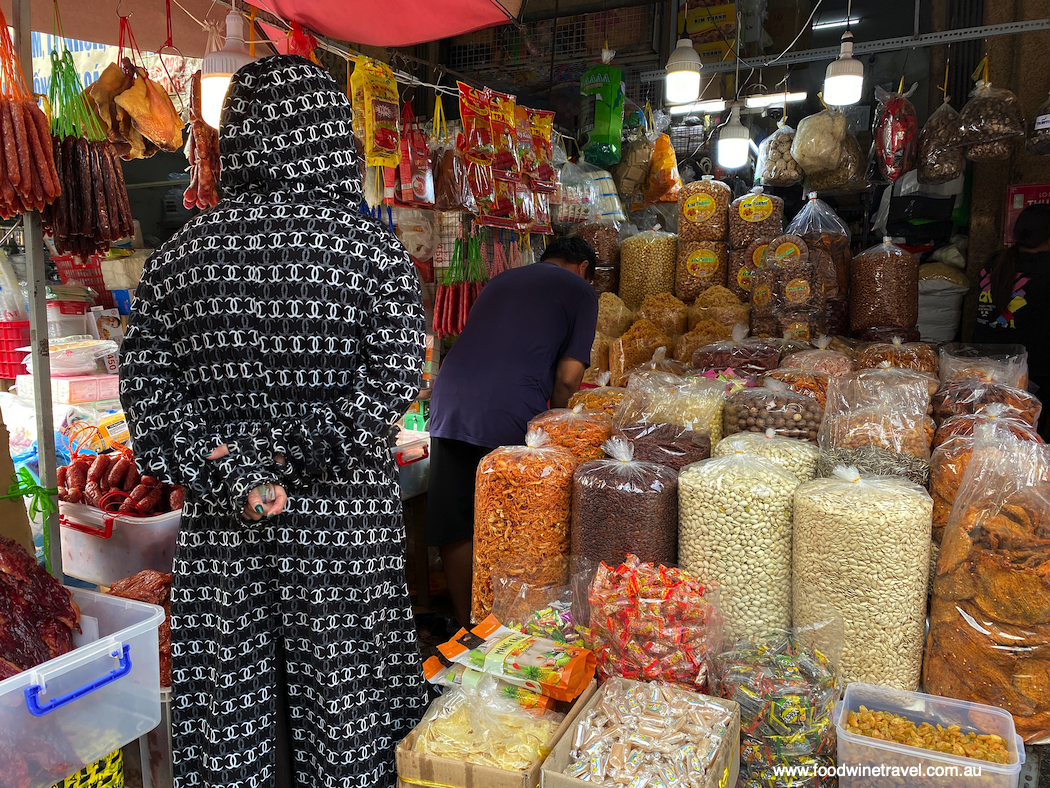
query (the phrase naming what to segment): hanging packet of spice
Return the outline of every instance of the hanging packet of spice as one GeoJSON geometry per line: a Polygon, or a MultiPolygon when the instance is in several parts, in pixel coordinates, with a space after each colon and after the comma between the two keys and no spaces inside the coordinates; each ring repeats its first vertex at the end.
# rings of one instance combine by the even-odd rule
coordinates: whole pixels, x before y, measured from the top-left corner
{"type": "Polygon", "coordinates": [[[557,175],[553,161],[553,129],[554,113],[549,111],[527,109],[532,137],[532,142],[536,163],[534,172],[530,171],[534,188],[538,193],[551,194],[557,190],[556,177],[557,175]]]}
{"type": "Polygon", "coordinates": [[[602,49],[602,62],[589,69],[581,78],[581,103],[580,122],[581,132],[588,134],[588,142],[583,149],[587,162],[605,168],[611,167],[620,161],[625,100],[625,88],[623,71],[617,67],[610,65],[615,54],[614,50],[602,49]]]}
{"type": "Polygon", "coordinates": [[[430,207],[434,205],[435,197],[434,178],[427,135],[417,120],[410,103],[406,103],[402,113],[402,133],[400,142],[401,156],[398,171],[400,182],[399,198],[404,204],[430,207]]]}
{"type": "Polygon", "coordinates": [[[460,114],[463,129],[461,151],[467,158],[470,163],[488,166],[493,165],[496,157],[490,115],[490,104],[487,100],[484,92],[473,88],[463,83],[458,83],[460,114]]]}
{"type": "Polygon", "coordinates": [[[489,110],[489,118],[495,157],[493,163],[494,176],[499,179],[516,182],[521,180],[521,170],[518,154],[516,118],[516,100],[514,96],[488,90],[485,96],[489,110]]]}
{"type": "Polygon", "coordinates": [[[520,105],[515,107],[515,120],[516,150],[521,174],[528,177],[531,183],[537,179],[538,162],[532,132],[529,109],[520,105]]]}
{"type": "Polygon", "coordinates": [[[356,57],[355,70],[351,78],[351,85],[355,95],[355,135],[361,122],[357,119],[357,112],[363,109],[365,158],[367,166],[397,167],[400,161],[400,141],[398,128],[399,112],[399,98],[395,78],[389,66],[365,57],[356,57]]]}

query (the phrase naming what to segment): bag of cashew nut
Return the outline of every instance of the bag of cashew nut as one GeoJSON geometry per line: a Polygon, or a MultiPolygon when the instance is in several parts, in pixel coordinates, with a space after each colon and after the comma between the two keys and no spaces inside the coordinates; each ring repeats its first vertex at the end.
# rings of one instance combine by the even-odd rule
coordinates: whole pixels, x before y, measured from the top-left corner
{"type": "Polygon", "coordinates": [[[800,486],[794,494],[794,546],[792,572],[795,627],[808,626],[837,615],[844,621],[844,645],[839,677],[846,683],[858,681],[912,691],[918,687],[922,664],[929,568],[932,500],[924,488],[900,478],[862,476],[855,468],[839,466],[830,478],[816,479],[800,486]]]}
{"type": "Polygon", "coordinates": [[[1047,613],[1050,608],[1050,579],[1044,569],[1050,564],[1050,542],[1047,525],[1050,521],[1050,463],[1045,445],[1017,439],[991,422],[975,436],[975,447],[949,518],[935,572],[923,681],[926,692],[1004,708],[1013,715],[1017,733],[1028,742],[1043,738],[1050,729],[1050,676],[1045,669],[1050,640],[1047,613]]]}
{"type": "Polygon", "coordinates": [[[946,100],[928,119],[920,135],[917,165],[917,176],[919,184],[930,185],[944,184],[961,176],[966,168],[965,152],[962,148],[952,146],[951,141],[960,125],[960,115],[946,100]]]}

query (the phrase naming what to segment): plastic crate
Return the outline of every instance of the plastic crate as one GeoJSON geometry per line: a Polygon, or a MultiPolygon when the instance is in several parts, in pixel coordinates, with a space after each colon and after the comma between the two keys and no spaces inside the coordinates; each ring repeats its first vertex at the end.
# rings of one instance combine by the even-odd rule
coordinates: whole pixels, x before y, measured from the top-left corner
{"type": "Polygon", "coordinates": [[[178,530],[181,517],[181,510],[148,517],[136,517],[107,513],[93,506],[60,502],[59,514],[62,534],[63,570],[69,576],[107,587],[119,580],[149,569],[164,573],[171,572],[178,530]]]}
{"type": "Polygon", "coordinates": [[[139,739],[142,779],[142,788],[172,788],[173,780],[171,723],[171,688],[163,688],[161,692],[161,722],[155,729],[139,739]]]}
{"type": "Polygon", "coordinates": [[[27,354],[23,351],[17,350],[30,344],[30,321],[5,321],[0,323],[0,379],[14,380],[20,375],[28,373],[23,360],[27,354]]]}
{"type": "Polygon", "coordinates": [[[98,296],[99,303],[106,308],[117,308],[111,291],[106,287],[100,262],[93,257],[86,260],[69,255],[51,257],[56,265],[62,285],[74,284],[90,288],[96,292],[98,296]]]}
{"type": "Polygon", "coordinates": [[[917,788],[1016,788],[1025,758],[1023,742],[1016,733],[1013,719],[1009,712],[990,706],[915,692],[902,691],[882,686],[854,683],[849,685],[836,711],[838,764],[846,773],[839,776],[839,788],[873,788],[889,784],[892,779],[905,781],[892,783],[917,788]],[[1011,762],[1005,765],[932,751],[851,733],[844,728],[849,711],[858,711],[861,704],[873,711],[885,711],[904,716],[917,725],[925,722],[946,727],[957,724],[962,731],[998,735],[1007,742],[1011,762]],[[894,777],[886,773],[875,775],[873,769],[904,769],[894,777]]]}
{"type": "Polygon", "coordinates": [[[44,746],[61,754],[46,769],[34,763],[29,766],[28,788],[47,788],[156,728],[161,718],[159,675],[158,629],[164,618],[164,608],[84,590],[69,588],[80,611],[83,634],[75,635],[77,649],[0,682],[0,740],[26,752],[44,746]]]}

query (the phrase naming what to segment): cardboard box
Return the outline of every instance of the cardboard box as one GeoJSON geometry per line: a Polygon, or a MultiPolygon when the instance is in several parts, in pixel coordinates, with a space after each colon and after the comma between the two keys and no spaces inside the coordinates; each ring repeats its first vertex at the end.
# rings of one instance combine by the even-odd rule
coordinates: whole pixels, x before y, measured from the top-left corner
{"type": "Polygon", "coordinates": [[[709,44],[695,45],[694,48],[700,57],[702,64],[706,65],[724,62],[731,62],[735,60],[735,54],[732,48],[723,42],[717,42],[709,44]]]}
{"type": "MultiPolygon", "coordinates": [[[[400,786],[439,785],[445,788],[536,788],[540,785],[541,773],[544,761],[539,759],[527,772],[502,770],[416,752],[413,748],[417,735],[417,730],[413,730],[397,747],[396,759],[400,786]]],[[[592,680],[576,701],[548,744],[552,750],[572,727],[581,711],[590,706],[597,689],[596,681],[592,680]]]]}
{"type": "Polygon", "coordinates": [[[732,34],[736,24],[736,8],[734,4],[730,4],[704,8],[698,8],[678,14],[678,29],[680,34],[684,32],[689,34],[700,33],[717,27],[732,34]]]}
{"type": "MultiPolygon", "coordinates": [[[[710,697],[711,701],[731,711],[733,715],[727,727],[727,734],[720,744],[712,768],[708,771],[704,788],[723,788],[736,786],[739,777],[740,741],[740,705],[733,701],[710,697]]],[[[542,766],[542,788],[585,788],[593,784],[562,774],[570,761],[571,742],[572,738],[571,734],[561,738],[542,766]]],[[[595,706],[600,698],[600,693],[596,693],[577,714],[583,714],[595,706]]],[[[624,679],[620,679],[629,685],[645,683],[624,679]]]]}
{"type": "MultiPolygon", "coordinates": [[[[52,377],[52,403],[67,405],[96,402],[103,400],[119,399],[119,379],[118,375],[96,374],[71,377],[52,377]]],[[[34,387],[33,376],[28,374],[18,375],[16,383],[23,397],[31,398],[34,387]]]]}

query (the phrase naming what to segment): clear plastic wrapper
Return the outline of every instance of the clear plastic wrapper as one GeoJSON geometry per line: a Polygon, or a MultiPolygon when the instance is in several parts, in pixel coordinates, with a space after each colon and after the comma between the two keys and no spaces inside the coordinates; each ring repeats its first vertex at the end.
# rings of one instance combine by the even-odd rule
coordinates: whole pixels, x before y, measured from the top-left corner
{"type": "Polygon", "coordinates": [[[624,335],[610,344],[610,362],[611,382],[615,385],[620,386],[625,384],[632,371],[651,361],[658,350],[662,348],[666,352],[673,350],[674,340],[660,332],[649,320],[637,320],[624,335]]]}
{"type": "Polygon", "coordinates": [[[803,187],[806,192],[814,191],[824,193],[842,191],[861,191],[868,186],[865,174],[865,158],[857,140],[853,134],[847,131],[842,141],[840,157],[837,164],[834,168],[816,173],[807,172],[803,187]]]}
{"type": "Polygon", "coordinates": [[[590,366],[603,371],[609,371],[609,349],[612,339],[606,335],[597,331],[592,345],[590,357],[590,366]]]}
{"type": "Polygon", "coordinates": [[[872,247],[852,259],[850,298],[850,318],[853,331],[858,332],[873,329],[896,329],[906,342],[908,337],[899,332],[914,329],[918,315],[918,261],[914,256],[897,246],[887,236],[881,244],[872,247]]]}
{"type": "Polygon", "coordinates": [[[647,295],[635,315],[636,320],[648,320],[663,334],[670,337],[675,337],[683,334],[687,331],[688,315],[688,308],[685,303],[669,293],[662,293],[658,295],[647,295]]]}
{"type": "Polygon", "coordinates": [[[1032,426],[1037,426],[1042,407],[1038,398],[1027,391],[992,381],[983,380],[978,378],[963,378],[943,383],[933,397],[934,417],[938,424],[954,416],[966,414],[980,413],[989,406],[995,404],[1003,404],[1017,412],[1020,417],[1032,426]]]}
{"type": "Polygon", "coordinates": [[[919,184],[928,185],[937,185],[947,183],[963,175],[966,165],[965,152],[963,148],[952,145],[952,139],[959,128],[961,121],[959,113],[946,101],[928,119],[920,136],[917,164],[917,176],[919,184]]]}
{"type": "Polygon", "coordinates": [[[767,429],[764,433],[740,432],[725,436],[715,449],[712,456],[721,457],[740,453],[756,457],[773,463],[796,476],[801,484],[815,477],[820,452],[814,444],[777,435],[774,429],[767,429]]]}
{"type": "Polygon", "coordinates": [[[494,600],[492,615],[506,627],[534,637],[544,638],[559,644],[583,645],[578,618],[579,609],[575,584],[534,586],[515,579],[497,575],[493,580],[494,600]]]}
{"type": "Polygon", "coordinates": [[[933,450],[955,437],[972,437],[981,424],[994,420],[997,429],[1007,431],[1015,438],[1042,443],[1043,439],[1038,434],[1035,427],[1024,420],[1019,412],[1006,405],[1000,403],[988,406],[976,414],[964,414],[953,417],[945,421],[938,427],[933,440],[933,450]]]}
{"type": "Polygon", "coordinates": [[[808,397],[815,401],[822,411],[826,404],[829,381],[829,376],[823,372],[782,367],[771,371],[766,374],[766,379],[778,381],[794,392],[808,397]]]}
{"type": "Polygon", "coordinates": [[[1006,345],[950,343],[940,347],[940,378],[942,383],[964,379],[972,379],[990,381],[1017,388],[1026,388],[1028,383],[1027,349],[1021,345],[1006,345]]]}
{"type": "Polygon", "coordinates": [[[1006,160],[1012,155],[1015,141],[1025,137],[1025,126],[1022,109],[1014,93],[1008,90],[993,88],[988,80],[979,79],[960,115],[959,123],[951,145],[964,148],[967,160],[978,162],[988,162],[1006,160]]]}
{"type": "Polygon", "coordinates": [[[765,433],[771,429],[778,436],[816,442],[824,410],[813,398],[794,393],[782,382],[768,378],[762,387],[743,390],[729,397],[724,408],[723,431],[725,436],[740,432],[765,433]]]}
{"type": "Polygon", "coordinates": [[[835,377],[852,373],[856,370],[856,364],[853,358],[849,355],[840,351],[832,350],[830,336],[819,337],[814,341],[815,349],[794,353],[784,358],[780,364],[780,368],[785,369],[812,370],[825,373],[830,377],[835,377]]]}
{"type": "Polygon", "coordinates": [[[1048,98],[1036,111],[1029,122],[1026,149],[1031,155],[1050,155],[1050,98],[1048,98]]]}
{"type": "Polygon", "coordinates": [[[828,298],[825,309],[827,318],[827,323],[826,330],[829,335],[838,336],[847,336],[850,332],[849,298],[828,298]]]}
{"type": "Polygon", "coordinates": [[[634,321],[634,313],[616,294],[604,293],[599,296],[599,311],[596,330],[612,338],[617,338],[626,333],[634,321]]]}
{"type": "Polygon", "coordinates": [[[787,339],[802,342],[808,342],[826,333],[827,320],[825,312],[821,309],[805,309],[805,310],[786,312],[778,315],[777,322],[780,335],[787,339]]]}
{"type": "Polygon", "coordinates": [[[641,233],[623,240],[621,247],[620,297],[629,308],[637,310],[646,296],[673,292],[677,259],[678,238],[673,234],[654,230],[641,233]]]}
{"type": "Polygon", "coordinates": [[[759,634],[771,628],[787,628],[792,620],[791,587],[792,497],[799,484],[798,478],[778,465],[763,459],[743,454],[733,454],[692,464],[679,473],[680,514],[679,559],[681,567],[707,584],[718,587],[726,639],[730,641],[759,634]]]}
{"type": "Polygon", "coordinates": [[[691,331],[696,325],[708,320],[718,323],[731,331],[736,325],[746,324],[750,310],[746,300],[742,302],[730,289],[720,285],[715,285],[703,291],[694,301],[689,316],[689,327],[691,331]]]}
{"type": "Polygon", "coordinates": [[[570,449],[578,462],[587,462],[605,457],[602,448],[603,443],[611,437],[612,429],[612,418],[606,414],[585,410],[581,404],[571,409],[554,409],[538,415],[528,423],[528,431],[541,430],[547,435],[547,446],[570,449]]]}
{"type": "Polygon", "coordinates": [[[636,556],[630,556],[618,567],[600,566],[590,586],[592,636],[599,674],[603,680],[619,677],[642,681],[661,681],[698,692],[707,691],[708,654],[720,650],[722,621],[718,603],[718,592],[707,588],[693,576],[682,570],[641,562],[636,556]]]}
{"type": "MultiPolygon", "coordinates": [[[[725,387],[719,381],[688,377],[657,370],[634,374],[628,384],[628,392],[615,419],[615,427],[620,430],[631,424],[669,424],[681,429],[709,436],[713,445],[722,438],[722,411],[725,395],[725,387]]],[[[643,447],[639,445],[638,440],[628,435],[629,439],[635,441],[635,457],[660,462],[648,456],[642,456],[643,447]]]]}
{"type": "Polygon", "coordinates": [[[666,348],[660,347],[653,354],[650,360],[633,368],[629,374],[630,379],[638,376],[641,381],[655,377],[651,373],[667,374],[676,379],[686,377],[690,371],[688,366],[670,357],[666,348]]]}
{"type": "Polygon", "coordinates": [[[655,141],[645,191],[645,198],[648,203],[673,203],[678,201],[682,190],[682,186],[675,152],[670,137],[666,134],[660,134],[655,141]]]}
{"type": "Polygon", "coordinates": [[[610,416],[614,416],[627,392],[627,388],[604,386],[598,388],[584,389],[573,395],[568,404],[570,408],[583,407],[585,411],[598,412],[603,412],[610,416]]]}
{"type": "Polygon", "coordinates": [[[786,187],[801,182],[804,173],[800,164],[793,158],[791,151],[795,136],[795,130],[781,122],[777,129],[764,140],[759,147],[758,160],[756,166],[759,181],[765,186],[786,187]]]}
{"type": "Polygon", "coordinates": [[[525,446],[502,447],[485,456],[479,465],[476,482],[473,563],[472,618],[478,622],[484,620],[491,610],[493,596],[491,578],[497,572],[537,585],[563,583],[566,579],[570,544],[569,539],[572,475],[578,463],[569,449],[549,446],[546,434],[541,429],[527,433],[525,446]]]}
{"type": "Polygon", "coordinates": [[[625,96],[624,75],[621,69],[610,64],[616,52],[607,48],[602,50],[602,61],[591,66],[581,77],[581,96],[580,129],[588,136],[584,151],[588,161],[603,167],[611,167],[620,161],[621,154],[625,96]]]}
{"type": "Polygon", "coordinates": [[[769,238],[757,238],[744,249],[731,251],[727,275],[727,287],[739,299],[744,302],[749,302],[754,273],[764,267],[769,238]]]}
{"type": "Polygon", "coordinates": [[[794,544],[793,589],[795,627],[806,626],[838,616],[845,623],[840,678],[845,682],[861,681],[913,691],[918,687],[922,662],[930,552],[931,498],[923,488],[904,480],[885,477],[862,477],[855,468],[838,467],[830,478],[813,480],[799,487],[794,496],[794,544]]]}
{"type": "Polygon", "coordinates": [[[691,302],[706,290],[714,286],[724,286],[727,282],[728,260],[728,248],[723,241],[696,241],[694,242],[680,242],[678,246],[674,291],[678,298],[691,302]]]}
{"type": "Polygon", "coordinates": [[[575,230],[575,235],[588,243],[595,251],[597,266],[606,266],[617,267],[620,263],[620,243],[619,230],[615,223],[609,222],[591,222],[580,226],[575,230]]]}
{"type": "Polygon", "coordinates": [[[1050,729],[1050,680],[1045,669],[1045,654],[1050,647],[1050,627],[1046,621],[1050,605],[1050,580],[1044,570],[1050,560],[1050,541],[1047,537],[1050,506],[1047,483],[1050,473],[1046,446],[1012,437],[992,425],[977,435],[974,452],[960,487],[945,533],[934,579],[923,679],[924,688],[931,693],[1004,708],[1013,715],[1017,733],[1028,742],[1043,738],[1050,729]]]}
{"type": "Polygon", "coordinates": [[[762,186],[755,186],[751,193],[738,198],[731,203],[728,214],[729,240],[732,249],[745,249],[754,241],[761,238],[772,238],[781,235],[783,229],[784,201],[780,197],[765,194],[762,186]]]}
{"type": "Polygon", "coordinates": [[[831,477],[837,467],[854,467],[864,475],[875,476],[896,476],[923,487],[930,486],[930,463],[912,455],[870,446],[859,448],[821,450],[817,468],[817,476],[824,478],[831,477]]]}
{"type": "Polygon", "coordinates": [[[700,180],[683,186],[678,200],[679,214],[678,224],[679,238],[684,244],[699,241],[725,241],[728,236],[728,210],[733,195],[728,185],[709,176],[705,176],[700,180]]]}
{"type": "Polygon", "coordinates": [[[691,319],[692,327],[689,332],[677,338],[675,344],[674,358],[683,363],[690,364],[694,354],[701,347],[723,340],[731,338],[733,330],[722,323],[710,318],[703,319],[693,323],[691,310],[691,319]]]}
{"type": "Polygon", "coordinates": [[[781,347],[774,341],[763,339],[747,338],[747,326],[739,326],[734,329],[733,339],[702,347],[695,352],[692,361],[692,367],[697,370],[722,370],[728,368],[742,375],[757,376],[777,367],[781,356],[781,347]]]}
{"type": "Polygon", "coordinates": [[[914,85],[907,93],[892,93],[876,85],[875,94],[878,105],[873,135],[873,149],[881,176],[892,183],[915,167],[919,136],[918,123],[914,107],[908,99],[918,86],[914,85]]]}
{"type": "Polygon", "coordinates": [[[829,299],[846,295],[849,291],[852,254],[851,249],[851,234],[847,226],[826,203],[817,198],[817,193],[811,192],[806,203],[786,229],[787,233],[801,237],[811,250],[818,248],[830,255],[835,266],[837,286],[832,288],[830,281],[825,280],[825,291],[829,299]]]}
{"type": "Polygon", "coordinates": [[[857,357],[857,369],[875,369],[887,363],[892,366],[924,373],[937,374],[939,367],[938,351],[931,345],[924,343],[906,343],[896,336],[890,343],[874,343],[864,348],[857,357]]]}
{"type": "Polygon", "coordinates": [[[595,292],[599,295],[606,293],[615,294],[619,292],[619,268],[611,266],[595,266],[592,282],[595,292]]]}
{"type": "Polygon", "coordinates": [[[835,110],[825,110],[802,119],[799,123],[791,146],[791,156],[800,165],[807,176],[829,171],[838,167],[842,153],[843,142],[848,133],[846,116],[835,110]]]}
{"type": "Polygon", "coordinates": [[[677,564],[678,511],[677,472],[662,465],[635,459],[633,445],[623,438],[613,438],[602,446],[609,458],[586,463],[577,468],[573,480],[572,519],[572,554],[615,565],[622,563],[630,553],[646,563],[677,564]]]}
{"type": "Polygon", "coordinates": [[[601,193],[593,177],[576,164],[568,162],[560,170],[560,194],[561,200],[555,213],[552,218],[556,227],[562,230],[567,230],[587,223],[601,221],[601,193]]]}
{"type": "Polygon", "coordinates": [[[655,146],[655,135],[651,137],[645,134],[641,134],[625,143],[621,161],[613,168],[612,173],[622,199],[626,201],[641,191],[648,179],[652,157],[655,146]]]}
{"type": "Polygon", "coordinates": [[[491,696],[498,693],[501,698],[508,698],[516,702],[522,710],[536,710],[538,714],[547,711],[555,711],[556,700],[524,688],[505,683],[489,675],[463,665],[454,664],[439,670],[427,678],[430,683],[443,687],[458,688],[469,688],[480,694],[483,693],[491,696]]]}

